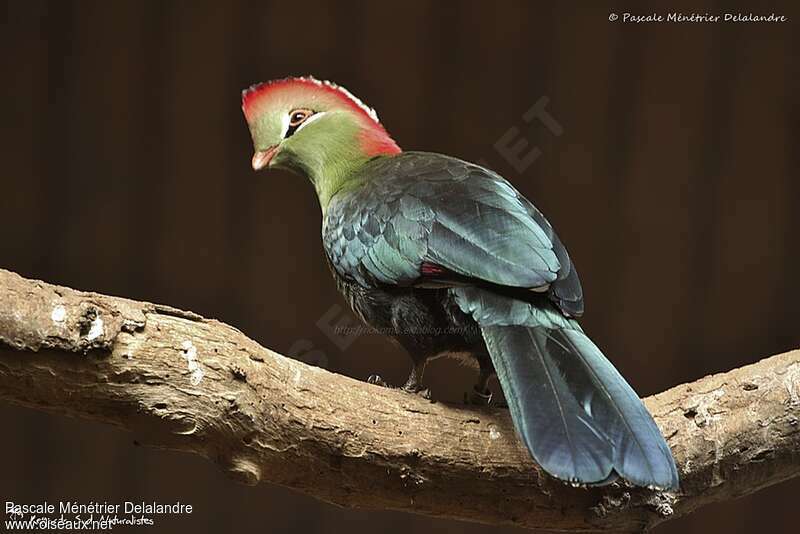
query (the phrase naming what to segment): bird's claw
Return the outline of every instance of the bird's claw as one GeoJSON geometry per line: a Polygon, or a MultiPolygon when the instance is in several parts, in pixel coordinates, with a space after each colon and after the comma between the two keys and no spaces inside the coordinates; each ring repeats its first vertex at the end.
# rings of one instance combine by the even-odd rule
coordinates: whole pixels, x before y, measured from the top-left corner
{"type": "Polygon", "coordinates": [[[431,392],[429,388],[423,388],[419,386],[409,386],[407,385],[400,388],[407,392],[418,395],[427,400],[431,400],[432,396],[431,397],[431,392]]]}
{"type": "Polygon", "coordinates": [[[399,387],[388,384],[380,375],[374,374],[368,377],[367,382],[371,384],[392,389],[399,389],[405,392],[418,395],[427,400],[431,400],[432,398],[431,392],[429,388],[424,388],[418,384],[408,383],[399,387]]]}
{"type": "Polygon", "coordinates": [[[491,403],[492,397],[492,393],[488,389],[483,391],[479,391],[475,388],[470,392],[464,394],[464,400],[465,404],[469,404],[477,406],[487,406],[491,403]]]}
{"type": "Polygon", "coordinates": [[[370,384],[378,385],[378,386],[390,388],[391,386],[386,382],[385,382],[381,376],[376,374],[375,374],[368,376],[367,382],[370,384]]]}

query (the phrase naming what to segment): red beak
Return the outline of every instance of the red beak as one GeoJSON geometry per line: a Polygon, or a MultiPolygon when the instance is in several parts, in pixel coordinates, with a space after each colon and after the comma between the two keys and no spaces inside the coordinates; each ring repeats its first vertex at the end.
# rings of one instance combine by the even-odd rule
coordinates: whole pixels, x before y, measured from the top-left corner
{"type": "Polygon", "coordinates": [[[271,161],[275,155],[278,151],[278,145],[275,145],[265,150],[255,152],[252,159],[252,168],[256,171],[260,170],[268,166],[271,161]]]}

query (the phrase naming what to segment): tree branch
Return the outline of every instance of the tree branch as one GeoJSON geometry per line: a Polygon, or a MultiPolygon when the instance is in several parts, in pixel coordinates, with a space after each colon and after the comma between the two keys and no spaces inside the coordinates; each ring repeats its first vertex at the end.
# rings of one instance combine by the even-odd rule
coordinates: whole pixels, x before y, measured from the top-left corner
{"type": "Polygon", "coordinates": [[[132,430],[138,440],[153,446],[198,453],[215,462],[241,483],[254,484],[263,481],[288,486],[323,500],[345,506],[401,510],[421,514],[542,529],[631,531],[645,528],[711,503],[741,496],[800,475],[800,350],[774,356],[755,364],[679,386],[645,400],[679,462],[681,492],[673,494],[623,486],[590,489],[569,487],[541,473],[515,435],[506,410],[478,409],[430,402],[413,395],[364,383],[292,360],[262,347],[231,326],[172,308],[79,291],[30,280],[0,269],[0,397],[12,403],[110,423],[132,430]]]}

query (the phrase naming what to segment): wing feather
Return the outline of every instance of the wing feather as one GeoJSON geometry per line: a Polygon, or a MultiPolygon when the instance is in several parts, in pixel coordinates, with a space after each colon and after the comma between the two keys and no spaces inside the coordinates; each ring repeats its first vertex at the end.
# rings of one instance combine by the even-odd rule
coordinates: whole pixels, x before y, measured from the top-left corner
{"type": "Polygon", "coordinates": [[[365,166],[358,178],[362,185],[341,192],[332,199],[324,219],[323,240],[332,266],[342,275],[368,288],[376,284],[403,285],[426,285],[421,267],[423,263],[434,264],[460,277],[505,287],[545,291],[566,315],[577,316],[583,312],[583,296],[577,274],[566,250],[548,222],[537,209],[500,176],[489,170],[457,159],[437,154],[407,152],[391,158],[377,158],[365,166]]]}

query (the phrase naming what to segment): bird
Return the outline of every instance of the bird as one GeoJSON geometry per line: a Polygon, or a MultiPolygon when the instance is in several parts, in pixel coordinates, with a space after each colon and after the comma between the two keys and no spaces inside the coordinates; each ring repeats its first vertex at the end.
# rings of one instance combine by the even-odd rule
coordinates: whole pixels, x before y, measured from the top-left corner
{"type": "MultiPolygon", "coordinates": [[[[375,111],[340,85],[309,76],[282,78],[254,85],[242,91],[242,109],[253,143],[252,169],[283,169],[308,179],[316,191],[322,214],[322,240],[325,257],[337,287],[354,312],[366,324],[396,341],[411,356],[412,369],[402,389],[414,393],[426,392],[422,380],[427,361],[442,356],[452,356],[477,368],[478,379],[467,400],[484,405],[492,400],[488,381],[496,374],[517,434],[533,459],[550,476],[575,486],[603,486],[622,479],[630,484],[657,490],[677,490],[679,478],[672,452],[641,399],[577,323],[584,310],[583,292],[575,266],[562,242],[544,215],[508,181],[488,168],[443,154],[402,150],[380,122],[375,111]]],[[[379,376],[370,379],[385,386],[379,376]]]]}

